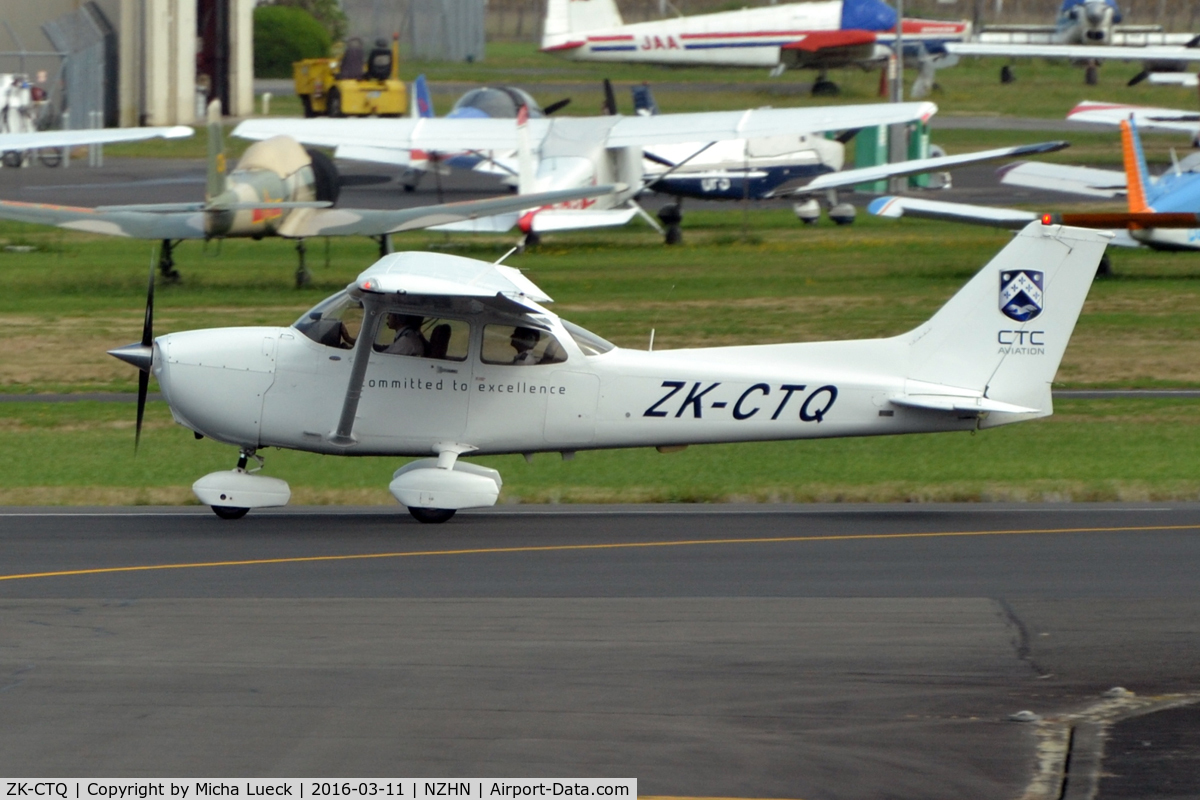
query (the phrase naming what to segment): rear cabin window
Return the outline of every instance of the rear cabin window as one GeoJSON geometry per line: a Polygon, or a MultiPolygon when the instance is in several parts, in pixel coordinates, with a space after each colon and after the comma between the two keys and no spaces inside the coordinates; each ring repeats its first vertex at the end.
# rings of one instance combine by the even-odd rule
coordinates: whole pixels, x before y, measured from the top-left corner
{"type": "Polygon", "coordinates": [[[517,326],[493,324],[484,327],[481,359],[484,363],[501,365],[528,366],[562,363],[566,361],[566,354],[556,338],[546,330],[530,326],[517,326]]]}
{"type": "Polygon", "coordinates": [[[375,351],[394,355],[413,356],[445,360],[462,361],[467,358],[470,338],[470,326],[466,321],[389,312],[380,326],[375,342],[375,351]]]}

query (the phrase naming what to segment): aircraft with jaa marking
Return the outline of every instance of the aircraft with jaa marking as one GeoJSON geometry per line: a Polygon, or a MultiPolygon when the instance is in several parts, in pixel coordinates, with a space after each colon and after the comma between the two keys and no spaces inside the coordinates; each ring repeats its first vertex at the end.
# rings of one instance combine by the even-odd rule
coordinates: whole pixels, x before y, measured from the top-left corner
{"type": "Polygon", "coordinates": [[[666,452],[693,444],[975,430],[1047,416],[1052,412],[1050,387],[1111,233],[1032,223],[925,323],[904,334],[880,339],[661,350],[623,349],[549,311],[550,298],[515,268],[446,254],[414,252],[388,254],[288,327],[247,327],[186,331],[153,337],[153,281],[142,342],[109,352],[139,368],[138,432],[151,374],[157,379],[175,420],[196,433],[238,448],[237,467],[203,476],[192,487],[198,498],[223,518],[238,518],[252,508],[286,505],[291,495],[286,481],[247,469],[263,448],[276,447],[344,456],[419,457],[395,471],[388,489],[421,522],[443,522],[459,509],[493,506],[503,485],[499,471],[469,462],[465,456],[552,451],[571,458],[579,450],[652,446],[666,452]]]}

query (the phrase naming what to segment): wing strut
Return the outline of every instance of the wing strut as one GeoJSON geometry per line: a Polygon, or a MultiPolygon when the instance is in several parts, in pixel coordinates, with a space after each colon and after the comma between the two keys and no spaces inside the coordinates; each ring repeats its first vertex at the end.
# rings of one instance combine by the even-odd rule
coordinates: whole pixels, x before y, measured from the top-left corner
{"type": "Polygon", "coordinates": [[[340,418],[336,430],[330,434],[329,441],[337,446],[348,447],[358,443],[353,434],[353,426],[367,367],[382,317],[382,298],[369,292],[363,294],[364,316],[363,323],[355,346],[351,373],[340,418]]]}

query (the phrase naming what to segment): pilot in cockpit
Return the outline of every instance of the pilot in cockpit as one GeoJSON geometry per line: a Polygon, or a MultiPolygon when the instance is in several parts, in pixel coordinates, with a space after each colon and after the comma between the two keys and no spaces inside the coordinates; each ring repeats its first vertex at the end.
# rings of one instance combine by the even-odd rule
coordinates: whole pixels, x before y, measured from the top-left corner
{"type": "Polygon", "coordinates": [[[421,329],[424,320],[422,316],[394,313],[387,313],[386,322],[387,327],[395,332],[394,338],[391,344],[381,349],[383,353],[424,357],[429,354],[429,343],[422,334],[421,329]]]}
{"type": "Polygon", "coordinates": [[[540,363],[540,357],[534,351],[540,339],[539,331],[526,327],[516,327],[511,336],[510,342],[516,353],[512,365],[535,365],[540,363]]]}

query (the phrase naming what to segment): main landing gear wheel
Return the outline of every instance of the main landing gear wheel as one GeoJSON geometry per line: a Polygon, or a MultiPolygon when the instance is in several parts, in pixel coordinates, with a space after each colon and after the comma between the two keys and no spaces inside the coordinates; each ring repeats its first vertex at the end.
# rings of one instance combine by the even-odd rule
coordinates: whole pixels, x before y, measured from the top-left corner
{"type": "Polygon", "coordinates": [[[1098,265],[1096,275],[1097,278],[1104,278],[1111,277],[1113,273],[1111,260],[1106,252],[1102,257],[1098,265]]]}
{"type": "Polygon", "coordinates": [[[811,95],[815,97],[837,97],[840,93],[840,88],[835,82],[823,79],[819,79],[812,85],[811,95]]]}
{"type": "Polygon", "coordinates": [[[422,523],[438,524],[446,522],[452,518],[456,513],[456,509],[444,509],[428,508],[408,507],[409,513],[418,521],[422,523]]]}
{"type": "Polygon", "coordinates": [[[1003,84],[1007,84],[1015,82],[1016,78],[1015,74],[1010,65],[1005,65],[1001,67],[999,80],[1003,84]]]}
{"type": "Polygon", "coordinates": [[[242,518],[249,512],[249,508],[222,506],[214,506],[210,509],[220,518],[226,520],[234,520],[242,518]]]}
{"type": "Polygon", "coordinates": [[[677,199],[675,203],[669,203],[661,207],[657,213],[658,218],[664,227],[664,240],[666,245],[676,245],[682,243],[682,232],[681,228],[682,216],[681,200],[677,199]]]}

